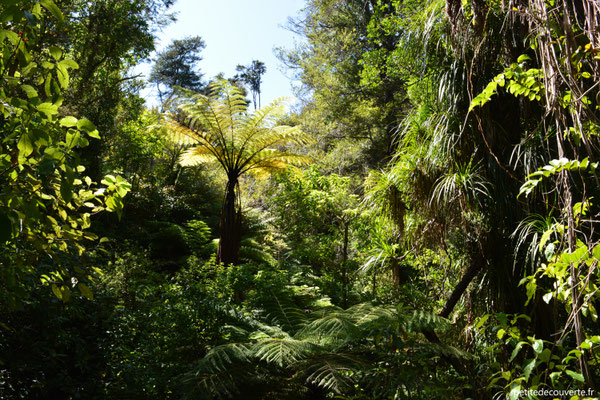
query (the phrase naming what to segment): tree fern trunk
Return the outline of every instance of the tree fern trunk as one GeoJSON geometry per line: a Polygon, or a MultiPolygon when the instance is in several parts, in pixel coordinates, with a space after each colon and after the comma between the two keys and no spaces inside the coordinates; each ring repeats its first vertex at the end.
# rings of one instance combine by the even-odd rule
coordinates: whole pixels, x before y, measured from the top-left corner
{"type": "Polygon", "coordinates": [[[238,177],[230,177],[227,185],[224,204],[221,215],[220,226],[221,231],[219,245],[217,253],[217,262],[225,264],[237,264],[241,240],[241,211],[238,205],[236,192],[238,184],[238,177]]]}

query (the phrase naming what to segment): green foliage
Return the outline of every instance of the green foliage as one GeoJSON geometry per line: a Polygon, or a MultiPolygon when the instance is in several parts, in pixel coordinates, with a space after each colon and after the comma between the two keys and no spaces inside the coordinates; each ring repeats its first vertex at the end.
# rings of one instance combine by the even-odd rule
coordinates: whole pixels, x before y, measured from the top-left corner
{"type": "MultiPolygon", "coordinates": [[[[59,110],[63,102],[62,91],[69,85],[69,70],[77,67],[77,63],[68,58],[63,58],[63,51],[55,46],[46,47],[39,39],[44,11],[38,3],[5,8],[1,45],[3,57],[0,61],[1,80],[6,83],[0,93],[1,101],[2,135],[0,161],[0,214],[3,221],[2,266],[1,281],[5,289],[1,303],[16,306],[26,295],[28,286],[42,277],[44,283],[50,287],[56,296],[66,302],[70,297],[70,291],[78,287],[84,297],[92,297],[85,283],[86,275],[84,265],[67,265],[62,261],[71,254],[82,258],[87,243],[97,243],[98,236],[86,230],[91,226],[91,216],[105,210],[116,212],[120,217],[123,205],[122,200],[131,186],[119,176],[106,175],[100,186],[82,173],[86,170],[80,163],[77,150],[88,145],[88,139],[97,140],[100,134],[88,119],[60,115],[59,110]],[[23,26],[23,31],[15,32],[16,26],[23,26]],[[42,269],[41,263],[54,266],[42,269]],[[31,5],[30,9],[20,8],[31,5]]],[[[52,1],[46,1],[44,7],[54,15],[60,13],[52,1]]]]}
{"type": "Polygon", "coordinates": [[[198,54],[204,49],[205,45],[204,41],[198,36],[173,41],[163,50],[158,53],[156,59],[149,76],[149,82],[155,85],[157,89],[161,103],[170,101],[175,93],[177,87],[198,91],[203,88],[202,75],[195,71],[196,66],[203,58],[198,54]],[[161,85],[166,87],[161,91],[161,85]]]}
{"type": "Polygon", "coordinates": [[[511,64],[510,68],[506,68],[504,72],[496,76],[486,87],[483,91],[472,100],[468,111],[470,111],[477,107],[482,106],[490,100],[493,95],[497,94],[498,87],[505,87],[508,92],[516,97],[521,96],[525,97],[532,101],[540,101],[542,97],[544,87],[543,84],[543,73],[541,69],[536,68],[524,69],[525,62],[532,59],[526,55],[522,55],[518,58],[517,63],[511,64]]]}
{"type": "Polygon", "coordinates": [[[531,336],[526,336],[526,329],[525,324],[531,321],[530,317],[524,314],[516,315],[496,314],[498,315],[486,315],[481,318],[476,326],[480,334],[494,335],[500,342],[496,343],[488,348],[488,352],[496,357],[495,371],[490,374],[488,388],[492,393],[505,393],[511,398],[522,390],[565,390],[579,384],[584,381],[583,376],[577,372],[577,362],[586,352],[593,359],[599,350],[600,338],[595,336],[586,339],[583,351],[571,349],[563,344],[557,344],[531,336]]]}
{"type": "Polygon", "coordinates": [[[253,97],[254,108],[261,108],[260,100],[262,76],[266,71],[266,67],[264,63],[258,60],[253,60],[251,64],[247,66],[240,65],[236,66],[236,70],[238,73],[233,79],[236,81],[241,81],[250,87],[253,97]],[[258,96],[258,102],[256,101],[258,96]]]}
{"type": "Polygon", "coordinates": [[[180,140],[184,143],[195,145],[184,152],[180,158],[181,166],[191,166],[212,161],[220,163],[227,175],[238,177],[248,172],[260,176],[284,169],[286,164],[307,164],[310,160],[306,157],[277,149],[279,147],[294,144],[303,145],[311,141],[298,127],[278,125],[278,121],[286,111],[283,99],[278,100],[262,109],[251,114],[247,113],[247,105],[239,89],[224,82],[212,84],[210,97],[190,92],[180,107],[183,115],[179,128],[174,128],[172,135],[176,141],[180,140]]]}
{"type": "Polygon", "coordinates": [[[521,187],[519,195],[525,194],[527,197],[544,179],[558,174],[562,171],[578,172],[579,173],[585,172],[594,173],[598,167],[598,163],[591,163],[587,157],[580,161],[564,158],[552,160],[545,166],[541,169],[528,175],[528,179],[521,187]]]}
{"type": "Polygon", "coordinates": [[[241,69],[231,85],[217,78],[205,94],[195,64],[205,43],[197,37],[175,42],[159,55],[151,76],[165,96],[178,98],[163,107],[170,113],[145,110],[129,68],[153,49],[153,31],[167,22],[170,0],[6,1],[0,7],[0,204],[0,398],[96,398],[405,399],[517,398],[524,389],[589,389],[598,384],[598,328],[600,240],[598,233],[598,84],[597,14],[591,0],[575,4],[533,2],[508,6],[499,2],[311,0],[289,27],[305,38],[292,50],[279,52],[301,83],[298,94],[303,104],[290,115],[282,99],[252,113],[239,80],[247,79],[255,96],[260,94],[261,62],[241,69]],[[259,180],[275,172],[281,173],[272,181],[259,180]]]}
{"type": "Polygon", "coordinates": [[[298,128],[278,124],[286,111],[283,99],[277,100],[265,107],[252,113],[248,113],[248,105],[240,89],[224,81],[211,84],[209,96],[186,91],[179,107],[181,114],[178,120],[171,119],[168,123],[171,138],[176,142],[192,146],[183,152],[178,160],[181,166],[191,166],[214,162],[221,167],[226,176],[227,182],[221,217],[219,247],[217,253],[217,261],[235,265],[238,261],[241,237],[241,212],[238,195],[240,177],[246,174],[251,174],[260,178],[268,176],[272,173],[283,171],[287,165],[299,165],[308,164],[311,160],[307,157],[286,149],[290,145],[302,146],[310,142],[310,138],[298,128]]]}
{"type": "MultiPolygon", "coordinates": [[[[427,346],[406,340],[407,332],[418,332],[422,329],[428,330],[443,327],[447,321],[421,313],[410,313],[390,307],[378,307],[371,304],[360,304],[346,310],[334,308],[315,308],[309,314],[289,305],[284,309],[278,303],[274,311],[286,316],[286,320],[295,319],[304,320],[303,327],[284,331],[277,327],[255,323],[259,330],[248,333],[249,343],[227,344],[213,348],[183,379],[193,393],[205,397],[231,398],[240,393],[246,393],[249,384],[256,388],[253,395],[264,399],[269,390],[284,393],[296,387],[305,392],[313,385],[342,396],[350,396],[360,393],[368,397],[369,389],[360,380],[362,373],[370,368],[367,359],[368,352],[388,352],[393,358],[394,353],[411,351],[412,346],[418,346],[422,352],[427,346]],[[249,373],[245,365],[254,365],[253,373],[249,373]],[[264,375],[263,371],[269,371],[269,375],[264,375]]],[[[460,357],[469,357],[464,353],[447,346],[432,346],[428,352],[454,355],[460,357]]],[[[400,374],[399,380],[412,378],[400,374]]]]}

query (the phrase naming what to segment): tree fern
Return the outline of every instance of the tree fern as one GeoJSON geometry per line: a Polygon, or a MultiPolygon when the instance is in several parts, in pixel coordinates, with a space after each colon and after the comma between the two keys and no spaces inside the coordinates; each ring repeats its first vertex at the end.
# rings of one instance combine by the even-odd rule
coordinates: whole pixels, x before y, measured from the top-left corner
{"type": "Polygon", "coordinates": [[[361,365],[361,361],[355,356],[349,354],[337,353],[322,353],[312,357],[308,358],[300,362],[296,366],[298,371],[297,376],[307,383],[313,384],[337,394],[341,394],[346,390],[350,389],[356,382],[353,376],[353,372],[357,370],[361,365]]]}
{"type": "Polygon", "coordinates": [[[288,333],[282,329],[251,318],[244,314],[239,315],[245,326],[253,326],[256,330],[249,335],[248,342],[215,347],[184,377],[186,384],[205,390],[213,397],[235,397],[251,384],[256,384],[255,390],[264,389],[264,394],[252,393],[257,398],[270,398],[268,393],[277,393],[283,398],[298,398],[292,394],[303,387],[317,386],[327,391],[341,395],[355,388],[362,371],[369,368],[367,359],[375,350],[394,358],[400,346],[405,346],[405,352],[430,360],[469,358],[468,354],[451,346],[423,341],[422,336],[414,334],[409,341],[406,336],[411,332],[448,329],[449,323],[446,319],[424,312],[410,312],[390,306],[376,306],[370,303],[358,304],[346,310],[331,307],[306,313],[291,301],[274,299],[272,303],[266,304],[267,310],[261,315],[272,323],[279,323],[291,329],[288,333]]]}
{"type": "Polygon", "coordinates": [[[288,367],[300,360],[304,359],[308,356],[318,352],[321,350],[320,346],[308,341],[299,340],[290,338],[269,338],[255,343],[252,348],[253,356],[260,360],[269,363],[274,363],[280,367],[288,367]]]}
{"type": "Polygon", "coordinates": [[[295,336],[303,339],[330,346],[336,346],[351,341],[360,336],[361,331],[355,323],[354,319],[349,313],[342,311],[333,311],[318,319],[310,323],[295,336]]]}
{"type": "Polygon", "coordinates": [[[265,302],[262,307],[265,307],[265,315],[269,322],[280,327],[290,333],[293,334],[301,329],[309,322],[309,318],[307,314],[289,299],[281,296],[272,296],[269,301],[265,302]]]}
{"type": "Polygon", "coordinates": [[[172,115],[171,120],[165,123],[173,140],[189,147],[181,155],[179,161],[182,166],[192,166],[209,162],[217,162],[226,174],[227,182],[220,226],[221,236],[217,253],[217,261],[227,264],[237,263],[241,239],[241,213],[238,196],[238,187],[240,176],[249,173],[259,177],[265,177],[274,172],[284,170],[288,164],[305,165],[311,161],[308,157],[289,151],[288,146],[303,146],[311,142],[311,138],[296,127],[278,125],[278,121],[286,114],[285,99],[279,99],[266,107],[253,113],[248,112],[248,104],[240,89],[223,81],[212,83],[208,96],[188,91],[182,90],[178,115],[172,115]]]}

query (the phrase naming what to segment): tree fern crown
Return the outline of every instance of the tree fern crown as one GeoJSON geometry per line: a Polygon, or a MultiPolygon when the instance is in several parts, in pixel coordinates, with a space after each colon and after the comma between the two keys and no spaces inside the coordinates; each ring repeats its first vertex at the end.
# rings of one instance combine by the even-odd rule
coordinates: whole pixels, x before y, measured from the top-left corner
{"type": "Polygon", "coordinates": [[[240,89],[225,82],[221,81],[211,85],[209,94],[205,95],[184,91],[185,99],[179,108],[180,114],[171,116],[170,131],[173,139],[192,146],[181,154],[179,161],[182,166],[191,166],[216,161],[222,166],[228,177],[238,177],[248,172],[258,177],[265,177],[275,171],[284,169],[288,165],[304,165],[310,163],[310,158],[285,150],[292,145],[306,145],[312,139],[297,127],[277,124],[287,111],[287,99],[279,98],[267,106],[253,112],[248,112],[248,103],[240,89]]]}

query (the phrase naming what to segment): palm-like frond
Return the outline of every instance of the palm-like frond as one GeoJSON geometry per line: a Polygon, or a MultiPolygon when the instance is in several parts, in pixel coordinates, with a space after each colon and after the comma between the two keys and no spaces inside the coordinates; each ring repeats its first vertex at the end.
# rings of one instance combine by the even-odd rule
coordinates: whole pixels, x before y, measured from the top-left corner
{"type": "MultiPolygon", "coordinates": [[[[195,387],[212,397],[235,397],[248,382],[253,382],[262,387],[272,387],[284,392],[291,388],[298,388],[304,385],[314,385],[339,394],[356,385],[357,373],[368,364],[362,359],[374,350],[375,338],[388,337],[409,332],[438,331],[449,327],[449,322],[444,318],[425,312],[410,312],[390,306],[377,306],[369,303],[359,304],[345,310],[335,307],[314,311],[307,315],[290,301],[274,301],[264,315],[271,320],[288,326],[297,327],[294,319],[302,320],[304,325],[293,336],[276,326],[271,326],[255,321],[249,324],[246,316],[240,315],[245,325],[253,325],[258,331],[249,337],[250,343],[234,344],[215,347],[197,365],[194,371],[185,375],[186,383],[195,387]],[[314,314],[318,318],[309,321],[314,314]]],[[[416,352],[434,360],[444,357],[455,359],[469,358],[468,354],[453,347],[440,344],[431,344],[415,341],[407,351],[416,352]]],[[[396,347],[390,347],[388,351],[396,352],[396,347]]],[[[386,349],[386,340],[381,347],[386,349]]]]}
{"type": "Polygon", "coordinates": [[[324,345],[336,345],[343,344],[352,340],[360,335],[360,330],[355,323],[354,319],[351,314],[343,311],[333,311],[318,319],[310,323],[296,334],[296,337],[324,345]]]}
{"type": "Polygon", "coordinates": [[[265,304],[266,312],[265,314],[270,323],[280,326],[283,329],[292,334],[303,328],[309,321],[307,314],[290,300],[276,296],[272,296],[270,301],[265,304]]]}
{"type": "Polygon", "coordinates": [[[298,374],[304,381],[334,392],[340,394],[345,390],[350,388],[356,383],[352,373],[361,365],[360,360],[355,356],[349,354],[339,353],[322,353],[317,356],[309,358],[300,362],[295,366],[299,372],[298,374]]]}
{"type": "MultiPolygon", "coordinates": [[[[550,215],[531,214],[521,221],[510,237],[516,240],[515,251],[516,255],[526,246],[526,262],[530,263],[532,270],[539,258],[540,246],[540,242],[545,234],[547,242],[558,223],[556,219],[550,215]]],[[[515,264],[518,259],[518,257],[515,257],[515,264]]]]}
{"type": "Polygon", "coordinates": [[[270,363],[274,363],[280,367],[289,366],[302,359],[319,351],[320,347],[313,343],[306,341],[289,338],[270,338],[255,343],[252,348],[253,355],[260,360],[270,363]]]}
{"type": "Polygon", "coordinates": [[[195,166],[201,164],[212,162],[216,161],[215,155],[208,147],[200,146],[196,146],[190,148],[186,150],[180,155],[179,162],[181,166],[195,166]]]}
{"type": "Polygon", "coordinates": [[[375,326],[381,324],[392,325],[394,320],[398,320],[398,312],[396,308],[389,306],[376,306],[371,303],[360,303],[348,309],[347,312],[352,314],[356,325],[362,330],[370,330],[375,326]]]}
{"type": "Polygon", "coordinates": [[[412,332],[441,331],[446,330],[450,327],[450,323],[447,319],[435,314],[421,311],[415,311],[411,314],[403,315],[403,322],[402,324],[405,330],[412,332]]]}
{"type": "Polygon", "coordinates": [[[458,203],[460,208],[464,209],[468,206],[472,206],[476,207],[481,204],[485,198],[491,197],[488,188],[489,184],[482,174],[478,166],[473,164],[471,159],[466,165],[456,164],[454,170],[442,176],[436,183],[431,199],[430,203],[447,204],[458,203]]]}
{"type": "Polygon", "coordinates": [[[249,357],[251,353],[249,348],[246,344],[232,343],[234,344],[229,344],[218,346],[210,350],[203,359],[202,362],[204,365],[212,370],[221,371],[227,369],[229,365],[241,362],[249,361],[249,357]]]}
{"type": "Polygon", "coordinates": [[[221,81],[212,85],[208,96],[183,90],[183,102],[179,108],[181,116],[172,116],[166,124],[172,138],[182,144],[193,145],[180,156],[180,165],[191,166],[212,161],[219,162],[227,174],[238,176],[248,172],[253,172],[260,177],[284,169],[288,164],[297,165],[307,165],[311,160],[307,157],[284,150],[291,145],[303,146],[312,141],[311,137],[307,135],[298,127],[278,125],[278,121],[286,114],[286,101],[283,97],[265,107],[252,113],[248,111],[248,105],[243,94],[238,88],[221,81]]]}

